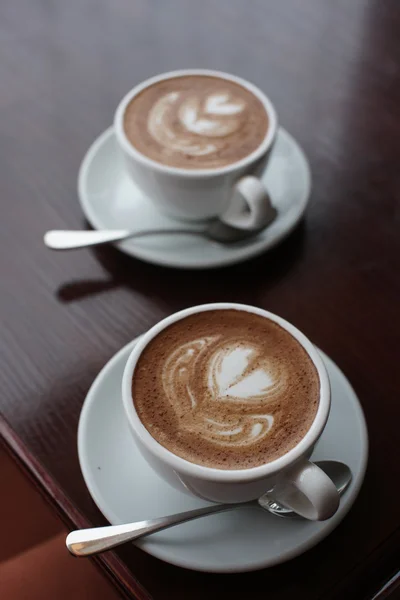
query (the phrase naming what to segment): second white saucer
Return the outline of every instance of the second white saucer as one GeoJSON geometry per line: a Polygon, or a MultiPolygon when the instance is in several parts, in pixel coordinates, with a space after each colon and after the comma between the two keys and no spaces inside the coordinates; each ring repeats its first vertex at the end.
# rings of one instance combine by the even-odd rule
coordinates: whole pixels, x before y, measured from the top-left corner
{"type": "MultiPolygon", "coordinates": [[[[128,241],[118,244],[119,249],[134,257],[159,265],[180,268],[210,268],[231,265],[256,256],[273,247],[291,232],[304,214],[310,194],[311,182],[309,166],[304,153],[291,135],[282,128],[278,131],[277,139],[268,166],[262,178],[279,213],[272,225],[259,235],[232,246],[223,246],[198,236],[158,236],[128,241]]],[[[131,180],[125,170],[113,130],[109,127],[90,147],[81,165],[78,181],[79,198],[85,216],[95,229],[122,229],[141,230],[176,227],[177,222],[160,213],[131,180]]]]}
{"type": "MultiPolygon", "coordinates": [[[[312,460],[336,459],[345,463],[352,469],[353,478],[349,488],[342,497],[338,511],[331,519],[323,522],[314,522],[297,519],[283,519],[254,508],[248,508],[214,515],[177,526],[139,540],[135,544],[147,552],[170,563],[191,569],[224,573],[247,571],[268,567],[288,560],[306,551],[322,540],[340,523],[355,501],[365,474],[368,450],[367,432],[363,414],[357,398],[347,379],[331,359],[321,353],[329,374],[332,392],[332,406],[327,425],[313,453],[312,460]]],[[[159,477],[148,465],[135,444],[123,410],[121,394],[122,373],[135,340],[117,353],[105,366],[97,377],[87,395],[80,418],[78,436],[78,454],[83,475],[92,498],[110,523],[117,524],[159,517],[207,505],[207,502],[177,491],[159,477]]]]}

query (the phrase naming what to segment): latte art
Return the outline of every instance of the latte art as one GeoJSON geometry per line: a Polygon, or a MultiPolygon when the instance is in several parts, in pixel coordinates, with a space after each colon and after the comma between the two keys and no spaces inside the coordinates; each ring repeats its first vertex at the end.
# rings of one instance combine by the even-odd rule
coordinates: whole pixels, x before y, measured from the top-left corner
{"type": "Polygon", "coordinates": [[[243,402],[256,404],[260,401],[264,402],[276,395],[284,392],[284,387],[286,376],[283,368],[279,365],[274,365],[265,360],[259,368],[254,367],[261,350],[256,347],[246,347],[239,339],[229,343],[235,347],[219,348],[211,358],[211,364],[208,372],[209,388],[217,399],[228,399],[232,402],[243,402]]]}
{"type": "Polygon", "coordinates": [[[239,160],[257,148],[265,136],[268,124],[267,114],[260,100],[247,89],[231,81],[220,78],[199,75],[179,77],[163,80],[143,90],[127,107],[124,119],[124,129],[131,143],[144,154],[153,159],[168,165],[189,168],[218,167],[239,160]]]}
{"type": "Polygon", "coordinates": [[[286,452],[300,441],[312,423],[318,407],[319,381],[315,367],[302,346],[287,332],[274,322],[255,314],[233,310],[216,310],[196,314],[175,323],[158,334],[147,346],[140,357],[133,376],[132,395],[140,419],[154,438],[174,453],[193,462],[219,468],[246,468],[270,461],[286,452]]]}
{"type": "Polygon", "coordinates": [[[273,414],[267,413],[269,401],[284,394],[287,376],[284,368],[280,365],[260,359],[260,349],[255,345],[251,347],[242,343],[240,339],[230,341],[228,346],[224,347],[224,337],[220,335],[194,340],[176,349],[166,361],[163,369],[162,378],[165,395],[178,418],[183,429],[194,432],[199,435],[223,446],[230,446],[251,444],[268,434],[274,422],[273,414]],[[199,387],[198,382],[199,373],[204,373],[203,387],[199,387]],[[219,416],[222,402],[225,406],[224,419],[219,416]]]}
{"type": "Polygon", "coordinates": [[[168,151],[181,153],[196,156],[210,154],[217,151],[219,144],[210,142],[208,138],[219,137],[225,137],[237,131],[241,125],[241,119],[237,115],[244,112],[245,106],[243,102],[232,100],[230,103],[230,95],[223,93],[210,95],[201,100],[194,95],[188,97],[178,92],[171,92],[159,99],[150,111],[148,119],[148,131],[155,140],[168,151]],[[199,140],[193,140],[193,134],[197,135],[199,140]]]}

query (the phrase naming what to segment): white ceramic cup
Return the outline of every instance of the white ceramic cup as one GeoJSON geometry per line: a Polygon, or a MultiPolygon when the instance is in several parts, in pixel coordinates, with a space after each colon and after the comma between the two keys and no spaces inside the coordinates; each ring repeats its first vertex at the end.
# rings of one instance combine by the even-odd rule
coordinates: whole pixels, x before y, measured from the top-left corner
{"type": "Polygon", "coordinates": [[[265,168],[277,133],[277,120],[275,110],[269,99],[255,86],[241,78],[216,71],[192,69],[171,72],[153,77],[136,86],[122,99],[115,113],[114,124],[116,138],[121,149],[127,169],[133,180],[147,198],[153,202],[159,210],[174,218],[190,221],[202,221],[218,216],[224,216],[224,221],[232,225],[250,229],[271,221],[275,214],[267,192],[258,177],[265,168]],[[145,156],[132,145],[125,134],[123,123],[125,110],[130,101],[144,89],[159,81],[189,75],[203,75],[212,76],[235,82],[251,91],[263,104],[268,115],[269,123],[265,138],[255,150],[243,159],[220,168],[198,169],[177,168],[161,164],[145,156]]]}
{"type": "Polygon", "coordinates": [[[272,496],[279,502],[311,520],[325,520],[335,513],[339,504],[339,495],[332,481],[325,473],[309,460],[312,450],[322,433],[326,424],[330,408],[330,385],[326,369],[318,352],[312,343],[295,327],[280,317],[261,309],[245,305],[229,303],[219,303],[193,307],[171,315],[154,326],[140,339],[130,354],[124,371],[122,385],[122,394],[125,413],[132,433],[142,454],[153,469],[173,486],[208,500],[225,503],[242,502],[256,499],[266,492],[272,490],[272,496]],[[204,311],[232,309],[253,313],[274,321],[291,334],[304,348],[313,362],[318,372],[320,383],[320,394],[318,411],[310,428],[301,441],[290,451],[273,461],[257,467],[237,470],[226,470],[207,467],[192,463],[172,453],[155,440],[141,422],[136,411],[132,397],[132,380],[137,362],[142,352],[149,342],[168,326],[190,315],[204,311]]]}

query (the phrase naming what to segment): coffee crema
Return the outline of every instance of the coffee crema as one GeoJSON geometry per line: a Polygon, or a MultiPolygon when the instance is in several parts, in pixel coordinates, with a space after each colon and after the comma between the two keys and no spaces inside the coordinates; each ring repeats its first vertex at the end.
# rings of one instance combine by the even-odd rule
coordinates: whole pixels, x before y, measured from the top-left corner
{"type": "Polygon", "coordinates": [[[299,342],[275,322],[255,314],[238,310],[223,309],[202,312],[186,317],[163,330],[148,344],[140,356],[133,375],[132,396],[140,420],[155,440],[173,453],[193,463],[220,469],[244,469],[265,464],[283,455],[299,443],[310,427],[318,410],[320,387],[319,376],[311,359],[299,342]]]}
{"type": "Polygon", "coordinates": [[[267,113],[261,101],[246,88],[232,81],[213,76],[187,75],[163,80],[153,84],[143,90],[129,102],[124,114],[124,131],[131,144],[146,157],[165,165],[188,169],[215,168],[223,167],[241,160],[256,150],[266,136],[268,125],[267,113]]]}

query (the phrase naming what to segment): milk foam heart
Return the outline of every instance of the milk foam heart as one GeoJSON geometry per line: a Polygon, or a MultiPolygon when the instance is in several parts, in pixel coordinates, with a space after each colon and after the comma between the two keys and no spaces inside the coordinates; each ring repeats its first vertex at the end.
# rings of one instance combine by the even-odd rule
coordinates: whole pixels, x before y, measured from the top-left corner
{"type": "Polygon", "coordinates": [[[163,386],[166,397],[178,417],[182,419],[182,428],[188,431],[192,431],[223,446],[251,444],[267,435],[273,425],[274,419],[273,415],[268,413],[268,404],[270,400],[283,392],[287,377],[284,369],[265,359],[258,368],[253,366],[259,362],[257,345],[250,346],[247,341],[244,345],[240,339],[234,340],[230,339],[228,345],[224,346],[224,335],[216,335],[193,340],[177,348],[166,359],[162,375],[163,386]],[[220,415],[219,402],[232,405],[225,416],[220,415]],[[208,389],[198,387],[198,375],[202,371],[208,389]],[[243,415],[240,410],[241,404],[246,404],[250,412],[243,415]]]}
{"type": "Polygon", "coordinates": [[[208,376],[209,388],[216,398],[229,398],[232,402],[239,401],[249,402],[262,399],[266,401],[284,385],[286,380],[285,373],[281,370],[278,374],[275,367],[266,360],[259,369],[252,370],[252,359],[257,357],[258,348],[244,345],[238,339],[237,346],[232,348],[232,341],[228,347],[220,347],[212,357],[207,370],[208,376]]]}
{"type": "Polygon", "coordinates": [[[131,143],[147,156],[164,164],[189,168],[218,167],[239,160],[257,148],[265,136],[268,128],[268,119],[266,111],[260,100],[247,89],[231,81],[216,77],[198,75],[177,77],[161,81],[147,88],[131,101],[126,110],[124,120],[124,129],[131,143]]]}
{"type": "Polygon", "coordinates": [[[216,310],[196,314],[175,323],[157,335],[145,349],[140,357],[133,376],[132,393],[137,412],[144,425],[157,441],[176,454],[193,462],[219,468],[246,468],[270,461],[286,452],[300,441],[310,427],[317,411],[319,399],[319,378],[313,362],[298,341],[276,323],[258,315],[236,310],[216,310]]]}

